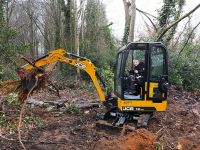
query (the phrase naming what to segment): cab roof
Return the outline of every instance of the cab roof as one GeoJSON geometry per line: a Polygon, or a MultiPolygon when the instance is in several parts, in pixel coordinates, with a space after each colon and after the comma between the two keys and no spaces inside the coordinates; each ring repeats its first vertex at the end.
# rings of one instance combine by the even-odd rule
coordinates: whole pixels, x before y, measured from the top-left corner
{"type": "Polygon", "coordinates": [[[160,42],[130,42],[128,43],[121,48],[119,49],[118,53],[124,51],[124,50],[135,49],[144,49],[142,50],[146,49],[147,50],[149,45],[152,44],[160,45],[164,47],[166,46],[162,43],[160,42]]]}

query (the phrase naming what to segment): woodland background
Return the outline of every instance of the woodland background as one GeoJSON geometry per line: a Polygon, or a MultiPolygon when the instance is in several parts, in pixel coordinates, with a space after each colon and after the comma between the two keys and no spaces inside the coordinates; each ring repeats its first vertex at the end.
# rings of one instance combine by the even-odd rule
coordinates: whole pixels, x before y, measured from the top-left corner
{"type": "MultiPolygon", "coordinates": [[[[65,49],[69,52],[89,58],[95,65],[100,73],[111,87],[114,74],[115,59],[118,49],[126,43],[134,40],[134,28],[136,11],[138,11],[149,21],[146,24],[147,32],[145,37],[141,36],[139,41],[161,41],[167,46],[169,53],[170,65],[169,69],[170,73],[170,83],[179,87],[189,89],[200,88],[200,58],[200,36],[196,32],[200,22],[197,21],[197,24],[191,24],[192,13],[199,8],[199,4],[190,12],[183,13],[183,9],[186,3],[186,0],[163,0],[162,7],[157,10],[157,16],[154,16],[137,8],[135,4],[135,0],[123,0],[124,3],[125,17],[126,22],[124,28],[124,34],[123,39],[116,39],[113,34],[111,29],[112,23],[106,18],[105,4],[100,0],[25,0],[1,0],[0,5],[0,81],[8,80],[17,78],[16,73],[16,68],[22,64],[17,58],[22,54],[26,54],[34,59],[38,58],[52,50],[59,48],[65,49]],[[183,30],[181,32],[177,32],[178,23],[183,19],[187,20],[183,30]]],[[[77,80],[77,70],[65,64],[59,64],[55,76],[56,80],[62,83],[69,81],[73,82],[77,80]]],[[[80,77],[85,81],[90,81],[84,72],[80,77]]]]}
{"type": "MultiPolygon", "coordinates": [[[[92,61],[108,86],[113,90],[113,84],[116,56],[118,49],[128,42],[137,40],[142,41],[161,41],[167,46],[169,55],[169,76],[171,87],[169,88],[168,107],[167,111],[162,113],[156,113],[146,129],[153,133],[156,138],[156,148],[160,150],[167,149],[183,149],[185,150],[199,148],[200,130],[200,108],[199,104],[200,96],[200,36],[199,32],[200,19],[192,22],[194,12],[200,7],[200,3],[188,12],[183,11],[186,6],[186,0],[163,0],[161,7],[156,10],[156,16],[137,8],[136,0],[123,0],[125,15],[124,33],[122,39],[116,38],[113,33],[112,28],[113,23],[107,18],[105,5],[102,0],[0,0],[0,85],[3,81],[19,79],[15,70],[25,63],[19,59],[20,55],[25,55],[31,59],[36,59],[46,54],[50,51],[61,47],[71,53],[86,57],[92,61]],[[145,24],[144,33],[138,36],[135,32],[135,23],[137,17],[142,17],[145,24]],[[177,30],[181,22],[183,26],[183,30],[177,30]]],[[[100,106],[99,99],[93,84],[87,74],[66,64],[58,64],[51,76],[52,80],[59,87],[61,98],[50,91],[46,89],[36,92],[29,98],[38,104],[34,106],[27,104],[22,114],[23,106],[17,99],[18,96],[16,92],[5,96],[0,95],[0,145],[1,149],[17,149],[21,146],[28,149],[58,149],[62,150],[67,149],[92,149],[92,146],[99,140],[106,139],[112,142],[112,139],[119,138],[118,144],[124,144],[123,147],[128,145],[121,141],[121,136],[108,132],[103,132],[96,129],[95,125],[97,121],[97,113],[102,111],[104,108],[100,106]],[[80,104],[90,104],[95,102],[100,107],[84,108],[80,108],[80,104]]],[[[139,143],[144,140],[149,138],[148,134],[142,134],[143,140],[138,140],[139,143]]],[[[105,143],[99,145],[108,148],[105,143]]],[[[137,141],[131,136],[133,143],[137,141]]],[[[111,146],[120,146],[111,143],[111,146]]]]}

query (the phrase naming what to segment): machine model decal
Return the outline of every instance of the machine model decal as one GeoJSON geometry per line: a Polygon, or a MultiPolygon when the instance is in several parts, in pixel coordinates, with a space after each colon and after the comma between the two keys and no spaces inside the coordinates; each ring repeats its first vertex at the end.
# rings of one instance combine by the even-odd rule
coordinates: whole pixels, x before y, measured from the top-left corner
{"type": "Polygon", "coordinates": [[[138,111],[145,110],[143,108],[135,107],[127,106],[129,107],[123,107],[122,110],[125,111],[138,111]]]}
{"type": "Polygon", "coordinates": [[[74,66],[81,68],[81,69],[85,69],[86,67],[87,66],[78,62],[74,64],[76,65],[74,66]]]}

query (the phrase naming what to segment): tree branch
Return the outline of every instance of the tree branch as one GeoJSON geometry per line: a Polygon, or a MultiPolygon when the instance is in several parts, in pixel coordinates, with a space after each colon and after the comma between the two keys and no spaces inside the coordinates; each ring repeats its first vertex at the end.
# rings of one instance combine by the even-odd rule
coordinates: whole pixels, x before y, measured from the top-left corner
{"type": "Polygon", "coordinates": [[[173,22],[168,26],[164,29],[163,30],[158,36],[157,41],[160,41],[167,31],[172,27],[184,19],[195,11],[200,7],[200,2],[198,5],[189,12],[183,16],[179,19],[173,22]]]}
{"type": "Polygon", "coordinates": [[[149,33],[151,33],[151,29],[150,28],[151,26],[146,22],[142,13],[140,12],[139,12],[142,18],[142,19],[144,22],[149,33]]]}
{"type": "Polygon", "coordinates": [[[142,13],[148,15],[146,16],[150,16],[156,19],[157,17],[154,16],[146,12],[141,10],[138,8],[136,8],[136,10],[142,13]]]}
{"type": "Polygon", "coordinates": [[[182,53],[189,41],[189,40],[191,37],[194,31],[200,24],[200,21],[192,30],[188,36],[187,40],[184,45],[180,51],[178,55],[180,57],[181,52],[182,53]]]}
{"type": "Polygon", "coordinates": [[[137,8],[135,9],[147,17],[147,18],[151,23],[152,24],[156,32],[157,32],[157,28],[156,26],[152,20],[149,16],[151,16],[155,18],[155,16],[150,15],[149,13],[147,13],[137,8]],[[149,16],[148,16],[149,15],[149,16]]]}
{"type": "Polygon", "coordinates": [[[177,45],[179,40],[181,36],[185,30],[187,26],[191,19],[191,17],[190,17],[184,27],[182,31],[178,36],[173,46],[171,47],[173,48],[177,45]]]}

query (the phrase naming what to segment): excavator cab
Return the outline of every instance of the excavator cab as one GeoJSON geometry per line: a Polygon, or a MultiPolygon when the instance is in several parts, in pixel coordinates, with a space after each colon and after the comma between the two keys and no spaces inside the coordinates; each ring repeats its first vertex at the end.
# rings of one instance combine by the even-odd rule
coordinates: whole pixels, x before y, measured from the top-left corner
{"type": "Polygon", "coordinates": [[[126,119],[132,119],[137,118],[141,115],[145,115],[141,117],[146,119],[146,121],[138,121],[142,124],[141,126],[145,125],[153,112],[158,111],[165,111],[167,106],[167,98],[168,76],[168,60],[167,49],[162,43],[158,42],[131,42],[126,45],[119,50],[117,57],[115,77],[115,87],[114,92],[117,98],[117,109],[124,115],[120,115],[118,122],[117,120],[117,125],[120,125],[124,123],[126,119]]]}
{"type": "Polygon", "coordinates": [[[132,110],[130,111],[136,110],[135,111],[139,110],[150,111],[165,111],[166,107],[167,90],[168,80],[168,60],[166,47],[161,43],[150,42],[148,43],[140,43],[134,42],[128,44],[120,49],[118,53],[117,60],[117,64],[115,78],[115,95],[119,98],[118,105],[120,109],[125,111],[132,110]],[[138,65],[134,65],[134,61],[138,61],[138,65]]]}

